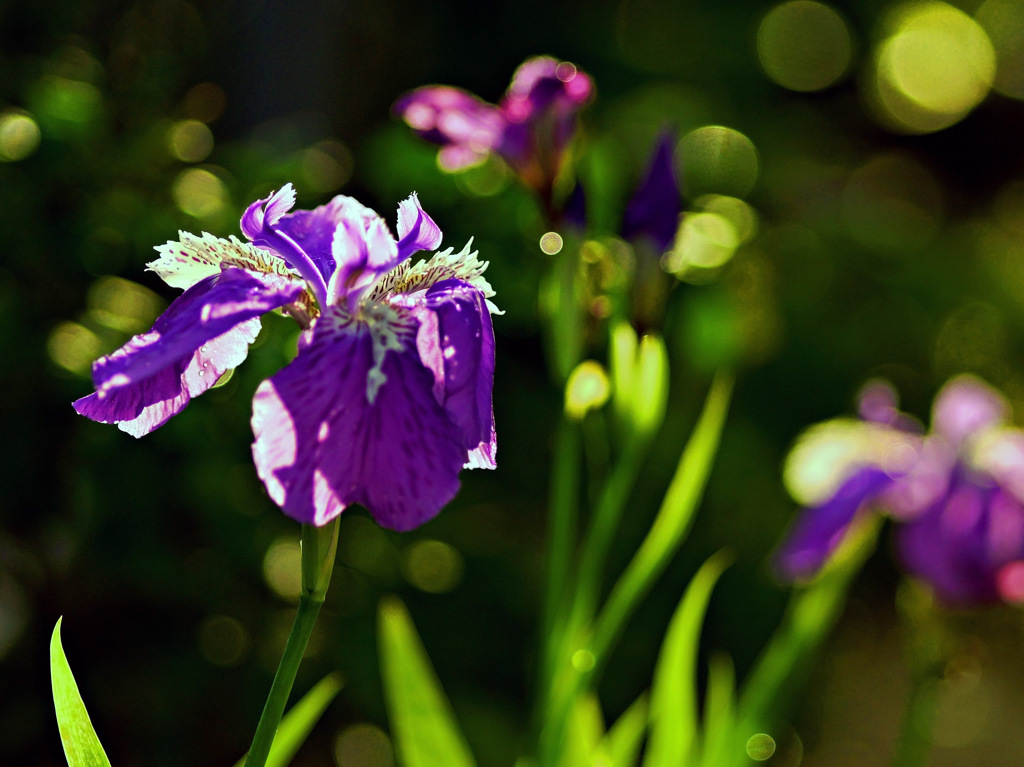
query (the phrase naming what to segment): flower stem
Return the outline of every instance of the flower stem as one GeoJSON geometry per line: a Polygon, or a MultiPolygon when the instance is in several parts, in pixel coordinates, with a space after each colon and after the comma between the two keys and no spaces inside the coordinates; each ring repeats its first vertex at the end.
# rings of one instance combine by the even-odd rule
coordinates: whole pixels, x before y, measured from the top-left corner
{"type": "Polygon", "coordinates": [[[302,590],[295,619],[245,762],[245,767],[264,767],[272,746],[299,667],[325,596],[329,583],[336,551],[338,532],[338,519],[323,527],[302,525],[302,590]]]}

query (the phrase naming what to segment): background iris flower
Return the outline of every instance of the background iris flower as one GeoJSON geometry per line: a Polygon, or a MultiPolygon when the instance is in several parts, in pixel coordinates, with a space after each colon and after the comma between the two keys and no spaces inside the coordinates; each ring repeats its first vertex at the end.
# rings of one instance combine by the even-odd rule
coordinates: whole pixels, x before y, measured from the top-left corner
{"type": "Polygon", "coordinates": [[[874,511],[894,519],[897,552],[906,571],[928,583],[941,601],[953,605],[1024,601],[1024,431],[1006,426],[1010,407],[1000,394],[976,378],[961,375],[947,383],[934,400],[931,431],[924,435],[914,421],[897,410],[894,389],[878,381],[866,386],[859,397],[860,421],[836,420],[810,428],[791,453],[787,473],[796,492],[809,499],[818,496],[800,516],[777,554],[778,571],[788,580],[812,577],[831,557],[860,515],[874,511]]]}
{"type": "Polygon", "coordinates": [[[578,112],[593,95],[592,79],[570,63],[545,56],[529,58],[517,68],[504,97],[498,105],[490,104],[461,89],[449,86],[425,86],[408,93],[395,103],[394,111],[422,137],[442,146],[438,158],[442,168],[452,171],[482,162],[490,152],[496,153],[514,170],[526,185],[536,190],[550,190],[561,168],[564,151],[575,134],[578,112]]]}

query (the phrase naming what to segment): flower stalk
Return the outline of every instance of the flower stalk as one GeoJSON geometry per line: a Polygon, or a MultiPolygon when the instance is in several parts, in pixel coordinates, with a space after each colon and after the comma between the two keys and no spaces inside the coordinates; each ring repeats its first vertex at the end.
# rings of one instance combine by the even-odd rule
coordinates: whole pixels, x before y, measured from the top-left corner
{"type": "Polygon", "coordinates": [[[302,525],[301,556],[302,590],[295,619],[245,762],[245,767],[264,767],[272,746],[294,683],[295,677],[325,597],[333,569],[338,539],[338,517],[323,527],[302,525]]]}

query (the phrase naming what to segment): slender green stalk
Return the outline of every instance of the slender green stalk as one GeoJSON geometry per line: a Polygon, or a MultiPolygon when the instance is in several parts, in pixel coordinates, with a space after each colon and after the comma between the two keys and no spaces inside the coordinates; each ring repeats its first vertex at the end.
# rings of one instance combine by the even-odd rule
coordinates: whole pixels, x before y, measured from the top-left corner
{"type": "Polygon", "coordinates": [[[338,519],[323,527],[302,526],[302,590],[296,616],[245,762],[245,767],[264,767],[284,712],[295,678],[321,607],[324,601],[332,572],[338,537],[338,519]]]}
{"type": "Polygon", "coordinates": [[[565,624],[570,572],[576,536],[580,465],[580,435],[578,425],[563,419],[556,433],[547,528],[546,576],[541,632],[541,657],[538,669],[537,709],[536,714],[538,720],[543,717],[542,702],[547,694],[554,674],[555,659],[566,628],[565,624]]]}
{"type": "Polygon", "coordinates": [[[792,595],[782,624],[778,627],[748,676],[739,703],[740,732],[754,733],[765,729],[781,716],[785,699],[804,676],[811,662],[830,633],[841,615],[850,585],[874,546],[880,527],[880,520],[868,520],[856,534],[860,538],[848,542],[841,554],[815,582],[792,595]]]}
{"type": "Polygon", "coordinates": [[[687,444],[651,529],[625,570],[614,586],[607,601],[595,620],[591,649],[599,665],[603,662],[626,622],[677,551],[685,536],[704,490],[717,449],[732,392],[733,378],[730,373],[719,373],[715,378],[696,426],[687,444]]]}
{"type": "Polygon", "coordinates": [[[933,745],[930,736],[934,728],[936,714],[938,685],[939,679],[935,668],[929,668],[915,675],[909,701],[904,716],[894,758],[892,763],[893,767],[920,767],[927,763],[933,745]]]}

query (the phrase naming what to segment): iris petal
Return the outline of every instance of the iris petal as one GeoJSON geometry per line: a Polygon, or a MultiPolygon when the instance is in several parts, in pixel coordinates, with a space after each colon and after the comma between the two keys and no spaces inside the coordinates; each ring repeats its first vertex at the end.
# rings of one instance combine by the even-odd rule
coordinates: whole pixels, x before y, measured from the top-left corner
{"type": "Polygon", "coordinates": [[[93,420],[118,423],[121,429],[138,437],[155,429],[185,407],[191,398],[209,389],[225,371],[241,363],[260,328],[259,315],[295,300],[303,290],[301,283],[276,275],[253,274],[239,269],[226,269],[221,273],[204,279],[181,295],[157,320],[150,332],[134,337],[120,349],[94,363],[93,377],[97,392],[73,403],[77,411],[93,420]]]}
{"type": "Polygon", "coordinates": [[[406,531],[432,518],[458,491],[458,475],[466,456],[459,430],[433,395],[434,377],[420,360],[410,331],[402,351],[388,351],[382,362],[384,381],[371,401],[367,396],[368,376],[375,365],[373,336],[367,327],[343,315],[337,306],[317,320],[309,340],[292,363],[260,386],[254,400],[253,427],[256,438],[252,449],[256,466],[273,500],[288,514],[301,522],[323,525],[352,503],[364,505],[383,527],[406,531]]]}
{"type": "Polygon", "coordinates": [[[813,576],[824,564],[841,543],[858,512],[885,490],[893,481],[889,475],[877,468],[863,468],[843,483],[833,496],[819,506],[806,509],[797,520],[777,554],[776,561],[780,574],[789,581],[813,576]]]}

